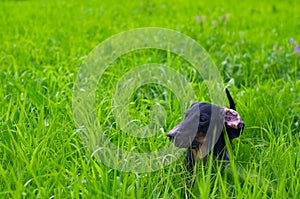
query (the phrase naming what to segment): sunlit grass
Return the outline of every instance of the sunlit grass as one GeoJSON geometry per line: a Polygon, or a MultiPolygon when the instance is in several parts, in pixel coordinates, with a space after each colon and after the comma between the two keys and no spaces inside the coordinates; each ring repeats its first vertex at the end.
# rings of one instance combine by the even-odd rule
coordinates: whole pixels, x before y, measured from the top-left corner
{"type": "MultiPolygon", "coordinates": [[[[300,40],[299,5],[298,1],[257,3],[231,1],[202,3],[193,1],[173,2],[148,1],[132,2],[90,1],[82,3],[63,1],[0,1],[0,159],[0,198],[158,198],[183,198],[186,193],[196,198],[300,198],[300,129],[299,125],[300,111],[300,80],[299,53],[294,51],[300,40]],[[190,36],[202,45],[210,54],[218,66],[219,71],[237,103],[237,109],[245,121],[246,128],[243,134],[230,145],[231,163],[223,174],[209,162],[205,168],[199,163],[193,188],[187,188],[185,181],[185,172],[182,168],[182,159],[166,167],[153,173],[126,173],[109,168],[96,160],[84,145],[75,126],[72,113],[72,102],[73,88],[78,68],[92,49],[102,41],[112,35],[128,29],[155,26],[174,29],[190,36]],[[290,37],[295,41],[290,44],[290,37]]],[[[125,55],[110,66],[103,76],[97,88],[96,109],[99,122],[106,125],[105,131],[111,141],[124,149],[140,151],[154,150],[169,143],[164,134],[180,121],[183,117],[178,100],[166,87],[153,84],[141,87],[131,96],[130,115],[144,125],[151,121],[149,107],[158,102],[164,108],[167,118],[157,136],[144,140],[133,138],[120,130],[111,113],[111,98],[117,81],[125,73],[136,66],[145,63],[161,63],[178,71],[190,81],[199,101],[210,101],[205,84],[197,73],[182,58],[157,50],[150,50],[125,55]]]]}

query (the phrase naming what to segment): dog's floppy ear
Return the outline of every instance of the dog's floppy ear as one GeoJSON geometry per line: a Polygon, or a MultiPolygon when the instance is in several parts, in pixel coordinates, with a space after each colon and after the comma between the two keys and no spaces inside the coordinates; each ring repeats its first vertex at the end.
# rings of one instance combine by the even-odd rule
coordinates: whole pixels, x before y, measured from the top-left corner
{"type": "Polygon", "coordinates": [[[232,98],[228,89],[226,87],[225,89],[227,96],[230,106],[230,109],[236,110],[235,104],[233,99],[232,98]]]}

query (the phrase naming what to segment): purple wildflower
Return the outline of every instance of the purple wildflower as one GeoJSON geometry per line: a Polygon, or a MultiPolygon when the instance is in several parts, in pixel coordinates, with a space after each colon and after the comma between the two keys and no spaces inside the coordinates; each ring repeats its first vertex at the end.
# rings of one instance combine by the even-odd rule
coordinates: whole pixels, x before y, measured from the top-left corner
{"type": "Polygon", "coordinates": [[[291,37],[289,41],[291,45],[292,44],[294,43],[294,39],[292,38],[291,37]]]}
{"type": "Polygon", "coordinates": [[[294,51],[299,51],[300,49],[300,48],[297,44],[294,48],[294,51]]]}
{"type": "Polygon", "coordinates": [[[200,22],[200,17],[198,16],[196,16],[195,19],[197,22],[200,22]]]}

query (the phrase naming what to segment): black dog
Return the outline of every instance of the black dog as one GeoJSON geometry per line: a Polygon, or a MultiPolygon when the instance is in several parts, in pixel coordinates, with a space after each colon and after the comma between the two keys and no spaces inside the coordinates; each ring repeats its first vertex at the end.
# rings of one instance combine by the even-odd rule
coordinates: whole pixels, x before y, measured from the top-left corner
{"type": "Polygon", "coordinates": [[[226,132],[230,141],[240,135],[244,128],[244,122],[236,111],[234,102],[228,90],[226,88],[226,92],[230,105],[230,109],[221,107],[206,103],[195,102],[187,112],[183,121],[172,129],[167,135],[174,143],[176,147],[189,148],[185,159],[185,163],[189,171],[192,172],[197,160],[201,157],[205,162],[205,157],[210,150],[212,150],[214,156],[219,160],[224,160],[228,161],[229,159],[228,153],[226,149],[225,138],[225,134],[226,132]]]}

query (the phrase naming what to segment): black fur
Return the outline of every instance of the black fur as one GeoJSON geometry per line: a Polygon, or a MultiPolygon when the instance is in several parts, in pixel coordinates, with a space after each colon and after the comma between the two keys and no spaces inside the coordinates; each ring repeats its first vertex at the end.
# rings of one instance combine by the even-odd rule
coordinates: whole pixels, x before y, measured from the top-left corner
{"type": "Polygon", "coordinates": [[[235,104],[233,99],[232,98],[230,93],[228,89],[226,87],[225,90],[230,106],[230,109],[236,110],[235,104]]]}
{"type": "Polygon", "coordinates": [[[193,172],[194,165],[196,164],[193,154],[193,150],[200,150],[201,144],[196,138],[190,143],[185,143],[191,139],[186,139],[187,136],[194,138],[193,132],[197,131],[196,136],[203,135],[207,137],[208,133],[211,124],[216,125],[216,128],[220,128],[221,133],[212,149],[212,153],[217,158],[215,159],[228,161],[229,157],[226,148],[225,137],[227,132],[230,141],[240,135],[244,128],[244,124],[238,114],[235,110],[236,109],[235,104],[232,98],[228,89],[225,89],[228,100],[229,101],[230,109],[225,108],[206,103],[197,102],[192,105],[187,114],[184,120],[171,131],[168,135],[172,141],[180,147],[184,147],[189,146],[185,161],[186,168],[191,172],[193,172]],[[191,126],[194,126],[198,119],[198,129],[193,127],[196,130],[191,130],[191,126]],[[236,126],[236,121],[241,122],[236,126]],[[199,110],[198,114],[195,113],[199,110]],[[225,120],[226,116],[228,121],[225,120]]]}

